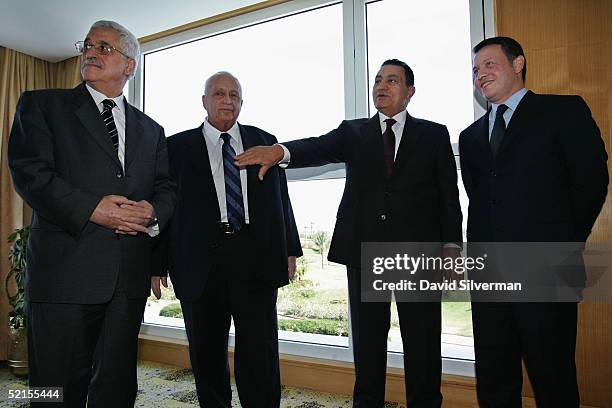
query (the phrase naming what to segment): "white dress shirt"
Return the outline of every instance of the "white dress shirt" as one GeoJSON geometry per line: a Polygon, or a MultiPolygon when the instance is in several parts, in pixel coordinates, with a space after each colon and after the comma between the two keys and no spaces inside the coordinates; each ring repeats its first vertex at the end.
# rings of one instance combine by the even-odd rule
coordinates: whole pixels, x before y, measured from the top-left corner
{"type": "Polygon", "coordinates": [[[118,147],[118,156],[124,171],[125,171],[124,160],[125,162],[125,134],[126,132],[125,127],[126,121],[124,97],[122,94],[114,98],[109,98],[86,83],[86,87],[90,93],[101,115],[104,107],[102,101],[106,99],[110,99],[114,101],[116,105],[112,110],[113,117],[118,133],[119,142],[118,147]]]}
{"type": "MultiPolygon", "coordinates": [[[[214,183],[217,195],[221,218],[220,222],[228,222],[227,211],[227,206],[225,190],[225,180],[223,164],[222,148],[223,142],[221,138],[221,133],[228,133],[230,136],[230,144],[238,155],[244,151],[240,130],[236,122],[227,132],[221,132],[209,123],[208,118],[206,118],[202,130],[207,148],[214,183]]],[[[244,207],[246,224],[249,224],[249,219],[247,187],[247,176],[246,167],[240,168],[240,176],[244,207]]]]}

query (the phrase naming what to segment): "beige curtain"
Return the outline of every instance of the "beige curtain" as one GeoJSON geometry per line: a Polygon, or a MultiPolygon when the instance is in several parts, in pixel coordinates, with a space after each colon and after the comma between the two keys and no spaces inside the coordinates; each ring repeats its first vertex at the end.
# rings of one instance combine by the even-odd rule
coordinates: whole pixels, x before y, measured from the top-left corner
{"type": "Polygon", "coordinates": [[[8,314],[9,308],[5,293],[5,281],[8,271],[8,246],[6,238],[11,232],[25,224],[29,223],[31,211],[14,191],[7,166],[7,149],[8,139],[19,97],[23,91],[47,88],[72,88],[82,80],[79,71],[78,57],[73,58],[53,64],[25,54],[20,53],[11,49],[0,47],[0,199],[0,361],[6,360],[8,343],[8,314]]]}

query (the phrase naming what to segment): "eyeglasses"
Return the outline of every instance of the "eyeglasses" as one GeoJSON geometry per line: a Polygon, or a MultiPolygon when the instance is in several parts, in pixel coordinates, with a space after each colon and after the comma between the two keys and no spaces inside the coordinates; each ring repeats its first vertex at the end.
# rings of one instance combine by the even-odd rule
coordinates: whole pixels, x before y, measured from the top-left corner
{"type": "Polygon", "coordinates": [[[98,54],[103,55],[109,55],[112,51],[116,51],[125,57],[130,59],[134,59],[115,47],[109,44],[105,43],[92,44],[92,43],[81,41],[79,41],[74,44],[78,52],[84,54],[89,50],[94,49],[98,54]]]}

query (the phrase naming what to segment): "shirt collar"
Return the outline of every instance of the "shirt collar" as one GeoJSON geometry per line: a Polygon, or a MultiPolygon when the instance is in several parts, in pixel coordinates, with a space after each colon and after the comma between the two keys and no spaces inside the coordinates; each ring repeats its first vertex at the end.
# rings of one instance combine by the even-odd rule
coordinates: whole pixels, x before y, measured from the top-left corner
{"type": "MultiPolygon", "coordinates": [[[[408,111],[404,110],[392,117],[395,121],[403,127],[405,126],[405,124],[407,116],[407,112],[408,111]]],[[[383,113],[379,111],[378,113],[379,115],[380,125],[383,130],[383,132],[386,127],[386,125],[385,120],[390,118],[383,113]]]]}
{"type": "Polygon", "coordinates": [[[86,83],[86,87],[89,92],[94,100],[99,109],[101,105],[103,100],[110,99],[114,101],[121,112],[125,114],[124,96],[121,94],[114,98],[110,98],[95,89],[86,83]]]}
{"type": "MultiPolygon", "coordinates": [[[[513,113],[522,99],[528,91],[526,88],[522,88],[509,97],[503,104],[507,106],[513,113]]],[[[492,103],[491,115],[494,118],[496,114],[497,108],[500,104],[492,103]]]]}
{"type": "Polygon", "coordinates": [[[208,116],[203,125],[203,132],[205,137],[211,142],[215,145],[220,142],[220,137],[222,133],[228,133],[232,139],[241,144],[238,122],[235,122],[233,126],[226,132],[222,132],[214,127],[208,120],[208,116]]]}

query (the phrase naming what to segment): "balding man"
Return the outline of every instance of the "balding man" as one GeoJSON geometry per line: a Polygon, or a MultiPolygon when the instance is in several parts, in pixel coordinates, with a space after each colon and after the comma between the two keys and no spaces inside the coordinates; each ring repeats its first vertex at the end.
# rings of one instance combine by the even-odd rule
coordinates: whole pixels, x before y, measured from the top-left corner
{"type": "MultiPolygon", "coordinates": [[[[258,168],[239,168],[234,165],[234,156],[252,146],[276,144],[276,137],[258,128],[237,123],[242,104],[242,92],[240,82],[228,72],[219,72],[207,79],[202,101],[208,116],[201,126],[175,135],[168,139],[171,174],[177,183],[177,208],[168,231],[169,271],[177,296],[181,302],[189,342],[190,356],[200,405],[206,407],[231,407],[231,392],[228,359],[228,336],[232,317],[235,328],[234,368],[239,397],[243,407],[272,408],[280,405],[280,383],[276,310],[277,288],[287,284],[295,272],[296,256],[302,255],[297,229],[288,195],[286,178],[283,170],[277,167],[262,183],[257,178],[258,168]]],[[[152,284],[158,292],[160,277],[152,284]]]]}
{"type": "Polygon", "coordinates": [[[121,92],[125,84],[134,73],[140,56],[140,48],[135,36],[122,26],[112,21],[99,21],[93,24],[85,39],[75,44],[81,54],[81,73],[85,82],[72,90],[43,90],[24,93],[19,101],[9,142],[8,160],[15,188],[33,210],[28,246],[27,291],[28,309],[29,382],[32,387],[63,387],[63,407],[133,407],[137,390],[136,364],[138,334],[150,285],[154,237],[170,219],[174,204],[174,191],[168,172],[166,140],[163,129],[150,118],[129,104],[121,92]]]}

